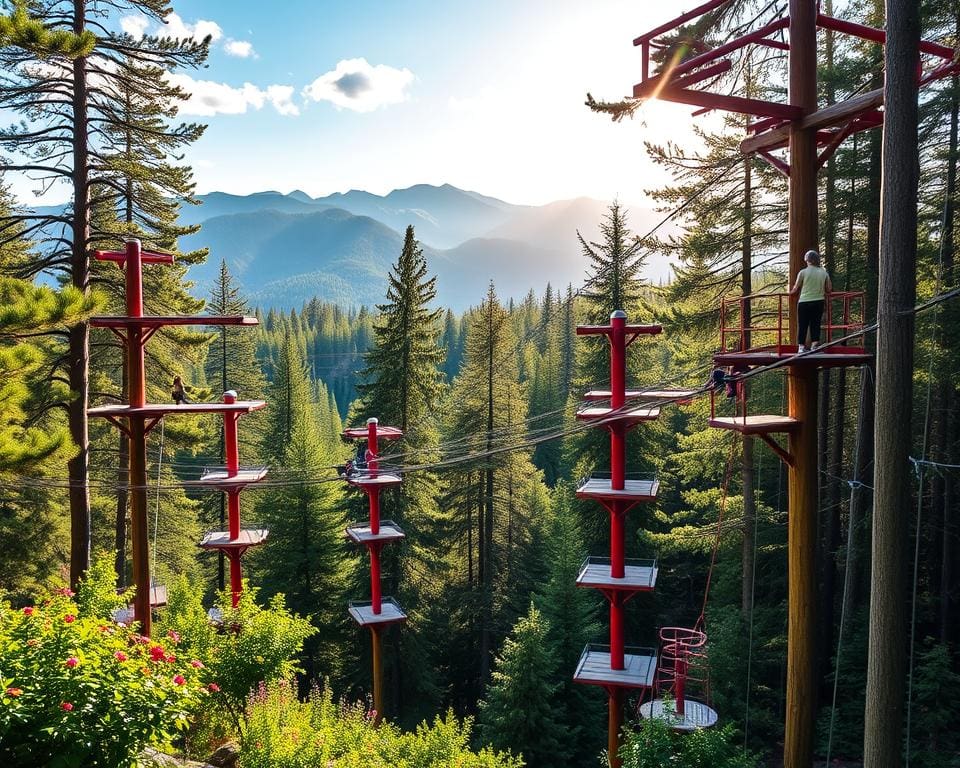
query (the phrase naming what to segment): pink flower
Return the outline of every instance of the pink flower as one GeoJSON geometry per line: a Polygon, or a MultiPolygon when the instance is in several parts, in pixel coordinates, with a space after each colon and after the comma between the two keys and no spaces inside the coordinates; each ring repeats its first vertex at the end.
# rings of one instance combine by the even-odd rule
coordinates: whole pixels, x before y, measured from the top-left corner
{"type": "Polygon", "coordinates": [[[186,680],[183,675],[178,674],[174,676],[173,681],[176,685],[181,686],[185,684],[186,680]]]}
{"type": "Polygon", "coordinates": [[[21,688],[11,687],[6,689],[6,695],[13,698],[20,696],[23,692],[21,688]]]}
{"type": "Polygon", "coordinates": [[[180,643],[180,636],[177,632],[173,630],[169,630],[167,633],[167,637],[172,640],[174,644],[180,643]]]}
{"type": "Polygon", "coordinates": [[[29,647],[33,647],[37,646],[39,642],[37,638],[31,638],[26,641],[26,645],[29,647]]]}
{"type": "Polygon", "coordinates": [[[61,709],[68,712],[73,710],[74,709],[74,705],[72,703],[68,702],[62,702],[60,706],[61,709]]]}
{"type": "Polygon", "coordinates": [[[75,668],[79,664],[79,660],[75,657],[70,657],[65,661],[65,665],[69,668],[75,668]]]}
{"type": "Polygon", "coordinates": [[[128,658],[125,653],[121,651],[118,651],[114,653],[115,660],[122,662],[126,661],[128,658]]]}
{"type": "Polygon", "coordinates": [[[176,660],[176,656],[171,654],[164,656],[163,660],[168,663],[174,663],[176,660]]]}
{"type": "Polygon", "coordinates": [[[64,622],[69,624],[74,622],[76,617],[72,614],[68,614],[64,616],[64,622]]]}
{"type": "Polygon", "coordinates": [[[203,663],[200,661],[195,659],[191,661],[191,667],[199,669],[204,667],[203,663]]]}
{"type": "Polygon", "coordinates": [[[220,692],[220,687],[215,683],[209,683],[208,688],[211,692],[215,693],[220,692]]]}
{"type": "Polygon", "coordinates": [[[55,594],[68,597],[72,597],[76,594],[70,589],[68,588],[62,588],[57,590],[55,594]]]}
{"type": "Polygon", "coordinates": [[[22,609],[23,614],[26,616],[32,616],[34,612],[34,608],[31,606],[27,606],[22,609]]]}

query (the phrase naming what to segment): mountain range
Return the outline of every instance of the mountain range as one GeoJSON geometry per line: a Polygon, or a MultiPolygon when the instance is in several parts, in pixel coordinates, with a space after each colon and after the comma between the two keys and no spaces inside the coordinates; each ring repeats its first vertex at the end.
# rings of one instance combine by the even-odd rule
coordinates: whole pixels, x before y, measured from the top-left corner
{"type": "MultiPolygon", "coordinates": [[[[600,239],[599,229],[609,202],[584,197],[537,206],[517,205],[446,184],[439,186],[422,184],[380,195],[358,190],[315,198],[299,190],[285,194],[271,190],[242,196],[217,191],[198,196],[199,205],[183,205],[180,218],[182,224],[202,224],[199,232],[180,239],[181,250],[209,247],[207,262],[189,269],[197,296],[207,296],[223,258],[245,294],[257,307],[294,308],[314,296],[346,305],[370,305],[383,301],[388,271],[401,252],[405,228],[412,223],[432,273],[437,275],[438,303],[460,311],[481,301],[492,279],[501,300],[520,299],[533,289],[540,294],[548,282],[556,289],[581,286],[587,276],[587,263],[577,237],[578,230],[588,241],[600,239]]],[[[646,233],[660,218],[651,208],[628,206],[630,227],[636,234],[646,233]]],[[[669,276],[670,269],[664,258],[655,255],[647,262],[646,277],[655,281],[669,276]]]]}
{"type": "MultiPolygon", "coordinates": [[[[585,197],[537,206],[516,205],[449,185],[435,186],[421,184],[381,196],[358,190],[314,198],[299,190],[286,194],[270,191],[241,196],[218,192],[198,196],[203,204],[182,209],[181,222],[202,224],[201,231],[181,241],[181,248],[210,247],[207,263],[190,269],[197,293],[205,296],[223,258],[253,303],[263,307],[292,308],[313,296],[350,305],[373,304],[384,299],[387,273],[401,251],[405,226],[412,224],[432,272],[438,276],[438,301],[459,311],[480,301],[492,279],[502,300],[522,298],[531,288],[540,293],[548,282],[556,288],[579,287],[587,276],[587,264],[577,237],[578,230],[588,240],[596,240],[609,203],[585,197]]],[[[650,208],[630,206],[630,226],[635,233],[647,232],[659,218],[650,208]]],[[[670,271],[665,259],[654,256],[647,262],[646,277],[655,280],[667,277],[670,271]]]]}

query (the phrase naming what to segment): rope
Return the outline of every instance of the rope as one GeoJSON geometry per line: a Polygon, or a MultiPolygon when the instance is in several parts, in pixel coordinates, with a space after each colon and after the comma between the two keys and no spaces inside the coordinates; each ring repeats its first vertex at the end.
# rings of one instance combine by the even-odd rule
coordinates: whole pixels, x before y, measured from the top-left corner
{"type": "MultiPolygon", "coordinates": [[[[834,681],[831,705],[831,710],[826,757],[826,765],[830,764],[835,721],[843,635],[846,618],[845,614],[849,595],[851,576],[850,569],[846,566],[849,559],[849,552],[853,542],[854,530],[853,515],[848,512],[847,551],[844,566],[844,581],[840,620],[839,624],[836,657],[834,669],[834,681]]],[[[860,488],[870,488],[857,480],[857,474],[859,470],[862,432],[858,427],[857,431],[858,437],[854,453],[854,479],[848,482],[850,489],[850,497],[848,510],[852,510],[857,492],[860,488]]],[[[861,369],[861,387],[858,408],[858,423],[863,417],[866,387],[868,379],[863,374],[865,369],[861,369]]]]}
{"type": "Polygon", "coordinates": [[[702,631],[705,623],[705,613],[714,569],[722,533],[722,525],[728,497],[728,488],[732,470],[737,441],[734,436],[731,440],[731,449],[728,457],[722,491],[721,501],[719,509],[716,534],[705,586],[703,603],[700,615],[693,629],[702,631]]]}

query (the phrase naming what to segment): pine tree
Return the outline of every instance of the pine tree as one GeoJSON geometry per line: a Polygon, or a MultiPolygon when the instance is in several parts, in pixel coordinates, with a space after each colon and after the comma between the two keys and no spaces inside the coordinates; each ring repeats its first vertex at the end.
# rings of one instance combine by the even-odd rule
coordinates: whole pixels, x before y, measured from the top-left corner
{"type": "Polygon", "coordinates": [[[255,510],[270,532],[266,543],[257,554],[255,562],[265,594],[285,593],[290,610],[310,615],[323,631],[306,644],[306,664],[310,677],[336,676],[341,671],[343,650],[347,635],[347,615],[344,609],[349,582],[358,564],[345,543],[343,532],[347,524],[339,501],[340,494],[330,458],[324,451],[320,423],[326,409],[314,403],[302,355],[295,341],[288,335],[280,351],[275,382],[270,386],[271,417],[262,452],[276,467],[283,467],[287,475],[276,489],[264,493],[255,510]]]}
{"type": "MultiPolygon", "coordinates": [[[[63,45],[72,33],[77,36],[69,57],[47,56],[43,48],[8,46],[0,50],[0,61],[7,76],[0,86],[0,106],[23,116],[25,121],[2,132],[3,142],[15,160],[5,164],[5,171],[38,174],[44,187],[64,182],[72,186],[71,204],[63,215],[26,215],[28,236],[68,228],[68,237],[52,235],[43,244],[43,255],[25,264],[21,277],[32,277],[44,271],[55,271],[80,292],[88,294],[93,279],[89,253],[106,239],[93,226],[92,209],[99,201],[95,190],[108,190],[107,197],[117,201],[117,191],[132,196],[132,211],[146,212],[153,206],[177,206],[163,197],[180,198],[190,174],[159,162],[199,136],[199,126],[171,126],[175,102],[186,95],[161,76],[179,66],[200,66],[206,57],[209,43],[147,36],[137,40],[125,33],[109,32],[104,14],[139,11],[158,22],[170,12],[167,0],[132,0],[103,9],[96,0],[78,0],[67,6],[53,0],[30,3],[30,10],[63,45]],[[150,181],[142,190],[129,179],[150,181]],[[43,57],[43,66],[36,66],[38,56],[43,57]]],[[[87,415],[90,387],[88,324],[82,322],[71,327],[67,341],[66,374],[73,396],[67,403],[71,436],[79,451],[69,462],[71,523],[71,582],[76,583],[90,562],[90,456],[87,415]]],[[[155,216],[147,213],[140,228],[150,233],[155,216]]]]}
{"type": "Polygon", "coordinates": [[[606,322],[611,312],[619,308],[633,316],[638,308],[643,282],[640,275],[646,261],[643,242],[631,232],[628,226],[627,211],[615,200],[610,206],[600,226],[603,242],[588,242],[577,232],[583,255],[589,262],[591,270],[588,287],[580,293],[590,302],[592,319],[598,322],[606,322]]]}
{"type": "Polygon", "coordinates": [[[532,603],[526,615],[517,622],[496,661],[496,667],[484,701],[480,701],[480,732],[483,739],[499,750],[511,749],[522,753],[526,765],[535,768],[564,764],[568,756],[562,749],[564,734],[556,716],[556,694],[559,686],[555,682],[557,661],[548,642],[549,623],[532,603]]]}

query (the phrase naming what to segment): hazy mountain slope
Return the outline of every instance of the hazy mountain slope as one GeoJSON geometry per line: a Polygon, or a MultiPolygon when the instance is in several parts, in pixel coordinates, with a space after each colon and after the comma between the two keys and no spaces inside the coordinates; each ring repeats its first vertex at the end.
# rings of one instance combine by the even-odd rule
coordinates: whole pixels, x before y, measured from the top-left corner
{"type": "Polygon", "coordinates": [[[288,213],[309,213],[328,207],[320,203],[312,202],[301,192],[302,197],[271,191],[242,196],[216,192],[197,196],[202,201],[200,205],[182,205],[180,212],[180,222],[184,224],[193,224],[203,222],[219,216],[270,210],[288,213]]]}

